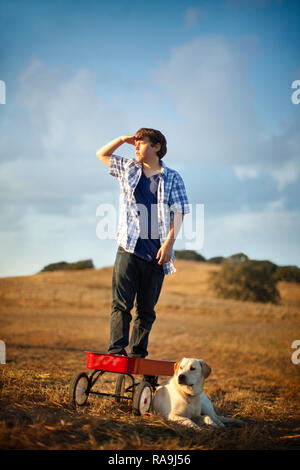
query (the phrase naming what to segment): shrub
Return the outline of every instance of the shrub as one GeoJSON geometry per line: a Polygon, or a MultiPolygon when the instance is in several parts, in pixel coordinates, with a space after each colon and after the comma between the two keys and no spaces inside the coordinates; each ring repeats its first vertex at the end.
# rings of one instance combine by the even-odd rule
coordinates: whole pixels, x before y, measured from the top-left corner
{"type": "Polygon", "coordinates": [[[68,263],[63,261],[61,262],[49,264],[42,269],[41,272],[47,271],[68,270],[75,270],[88,269],[95,268],[91,259],[88,260],[84,260],[73,263],[68,263]]]}
{"type": "Polygon", "coordinates": [[[296,266],[283,266],[281,267],[277,267],[277,268],[274,274],[274,278],[278,281],[295,282],[299,283],[300,281],[300,268],[296,266]]]}
{"type": "Polygon", "coordinates": [[[226,258],[227,259],[229,263],[233,263],[244,262],[248,260],[249,259],[247,255],[243,253],[238,253],[233,255],[232,255],[226,258]]]}
{"type": "Polygon", "coordinates": [[[199,261],[205,261],[205,257],[204,257],[196,252],[197,251],[189,250],[175,250],[175,256],[177,259],[181,259],[199,261]]]}
{"type": "Polygon", "coordinates": [[[267,302],[278,303],[281,298],[276,286],[276,280],[273,276],[274,268],[273,263],[262,261],[250,260],[247,258],[246,260],[233,262],[232,259],[225,259],[222,263],[220,272],[216,273],[211,273],[211,282],[216,291],[218,296],[225,298],[231,298],[244,301],[263,302],[267,302]]]}

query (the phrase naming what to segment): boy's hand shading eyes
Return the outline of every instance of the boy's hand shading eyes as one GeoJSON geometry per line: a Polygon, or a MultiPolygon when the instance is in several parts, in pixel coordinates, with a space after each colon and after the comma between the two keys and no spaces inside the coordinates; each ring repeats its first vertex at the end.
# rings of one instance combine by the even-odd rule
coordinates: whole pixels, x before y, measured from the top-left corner
{"type": "Polygon", "coordinates": [[[122,136],[122,139],[124,143],[126,143],[130,144],[135,145],[135,135],[131,136],[122,136]]]}

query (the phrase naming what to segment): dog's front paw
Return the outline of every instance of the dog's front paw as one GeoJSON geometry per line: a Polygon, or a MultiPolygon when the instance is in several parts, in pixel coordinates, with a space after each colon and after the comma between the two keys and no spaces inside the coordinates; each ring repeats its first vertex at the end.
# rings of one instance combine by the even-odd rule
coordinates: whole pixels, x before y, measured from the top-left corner
{"type": "Polygon", "coordinates": [[[212,420],[208,415],[207,415],[203,417],[203,422],[209,426],[212,426],[216,428],[221,428],[226,426],[220,421],[217,423],[212,420]]]}
{"type": "Polygon", "coordinates": [[[174,422],[185,426],[188,428],[198,431],[200,430],[200,427],[194,422],[190,419],[185,417],[170,414],[168,417],[169,420],[174,422]]]}

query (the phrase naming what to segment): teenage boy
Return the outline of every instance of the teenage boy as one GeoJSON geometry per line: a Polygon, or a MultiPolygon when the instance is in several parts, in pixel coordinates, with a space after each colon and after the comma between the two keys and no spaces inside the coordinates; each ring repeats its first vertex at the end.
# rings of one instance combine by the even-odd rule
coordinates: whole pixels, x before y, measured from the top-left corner
{"type": "Polygon", "coordinates": [[[165,275],[176,272],[174,265],[174,243],[181,226],[184,214],[189,212],[188,200],[183,180],[177,171],[167,167],[162,160],[167,151],[167,143],[163,134],[157,130],[146,128],[140,128],[135,135],[119,137],[97,150],[97,157],[109,167],[109,173],[120,181],[120,217],[117,235],[118,248],[115,260],[112,279],[112,307],[110,325],[110,337],[108,354],[127,355],[125,348],[129,345],[130,351],[128,355],[132,357],[146,357],[149,334],[156,316],[154,308],[158,300],[165,275]],[[135,146],[136,158],[127,159],[113,153],[123,142],[135,146]],[[135,300],[136,313],[129,344],[129,331],[132,317],[131,312],[135,300]],[[145,208],[139,212],[138,208],[145,208]]]}

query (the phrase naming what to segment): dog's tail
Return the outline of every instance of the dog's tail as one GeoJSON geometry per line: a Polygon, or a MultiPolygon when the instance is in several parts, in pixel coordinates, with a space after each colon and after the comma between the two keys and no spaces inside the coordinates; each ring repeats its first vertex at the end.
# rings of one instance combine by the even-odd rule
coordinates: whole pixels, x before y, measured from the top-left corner
{"type": "Polygon", "coordinates": [[[242,420],[235,418],[226,417],[217,415],[219,420],[223,423],[233,423],[242,426],[245,424],[242,420]]]}

